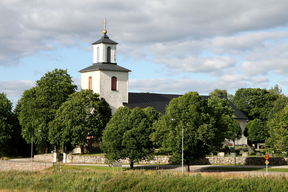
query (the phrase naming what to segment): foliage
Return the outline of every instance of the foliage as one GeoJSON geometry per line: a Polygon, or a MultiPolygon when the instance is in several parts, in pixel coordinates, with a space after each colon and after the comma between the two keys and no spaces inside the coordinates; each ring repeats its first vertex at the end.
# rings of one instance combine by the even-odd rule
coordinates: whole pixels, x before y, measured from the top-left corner
{"type": "Polygon", "coordinates": [[[242,136],[242,131],[240,126],[237,120],[235,120],[234,111],[231,107],[229,103],[225,98],[221,99],[218,96],[214,97],[213,96],[208,99],[208,106],[212,109],[214,116],[215,119],[217,119],[214,126],[219,128],[222,130],[229,128],[226,132],[223,132],[225,139],[231,139],[229,140],[240,139],[242,136]]]}
{"type": "Polygon", "coordinates": [[[0,93],[0,156],[3,156],[9,154],[9,150],[11,150],[10,146],[8,144],[11,139],[12,139],[13,131],[13,125],[14,115],[12,111],[12,103],[8,99],[6,94],[2,93],[0,93]]]}
{"type": "Polygon", "coordinates": [[[274,94],[277,95],[282,95],[283,96],[282,90],[277,84],[273,87],[272,87],[268,90],[269,92],[274,94]]]}
{"type": "Polygon", "coordinates": [[[90,90],[81,90],[80,92],[76,92],[70,95],[67,101],[63,103],[57,111],[55,119],[49,123],[49,139],[52,144],[63,145],[69,143],[73,145],[79,144],[83,146],[87,141],[87,135],[93,136],[95,138],[101,138],[103,130],[110,119],[111,115],[111,110],[108,103],[106,102],[104,98],[99,99],[99,95],[90,90]]]}
{"type": "Polygon", "coordinates": [[[270,91],[270,92],[265,89],[255,88],[241,88],[236,91],[234,98],[233,96],[233,98],[232,103],[240,110],[251,120],[255,119],[259,119],[265,122],[270,111],[273,107],[273,102],[276,101],[279,96],[272,91],[270,91]]]}
{"type": "Polygon", "coordinates": [[[248,135],[248,139],[254,143],[264,142],[267,137],[268,139],[269,134],[268,132],[268,128],[266,124],[266,123],[259,119],[255,119],[253,120],[248,122],[248,124],[246,124],[245,128],[247,128],[248,135]]]}
{"type": "Polygon", "coordinates": [[[287,191],[288,181],[286,175],[254,176],[240,176],[240,174],[219,174],[215,173],[211,174],[199,173],[186,174],[183,176],[175,172],[151,171],[147,171],[140,170],[116,172],[109,171],[91,170],[84,168],[75,168],[75,166],[68,166],[62,165],[62,170],[61,172],[59,164],[52,169],[39,172],[21,172],[17,171],[4,172],[0,172],[0,189],[11,191],[97,191],[169,191],[242,191],[287,191]]]}
{"type": "Polygon", "coordinates": [[[209,96],[223,96],[227,98],[227,99],[231,101],[233,99],[233,95],[232,94],[228,94],[226,89],[221,89],[223,90],[219,89],[213,89],[215,90],[211,92],[210,91],[209,96]]]}
{"type": "Polygon", "coordinates": [[[122,159],[129,158],[130,163],[130,167],[133,168],[133,164],[142,160],[149,158],[152,154],[154,150],[153,145],[149,138],[149,137],[152,132],[152,123],[156,120],[159,115],[154,109],[150,108],[144,110],[137,107],[131,110],[127,107],[119,107],[116,111],[107,125],[103,133],[103,143],[101,144],[101,148],[105,153],[105,157],[109,160],[117,160],[122,159]]]}
{"type": "Polygon", "coordinates": [[[273,118],[268,121],[269,133],[270,137],[266,139],[265,146],[265,147],[270,149],[271,152],[273,149],[274,153],[282,154],[280,153],[284,152],[288,152],[288,105],[286,105],[285,108],[280,111],[274,115],[274,118],[273,118]]]}
{"type": "Polygon", "coordinates": [[[233,112],[227,100],[216,97],[212,97],[207,101],[203,97],[199,96],[197,92],[189,92],[183,96],[172,99],[166,109],[166,114],[158,122],[153,125],[155,131],[152,135],[152,141],[156,142],[159,146],[161,143],[161,150],[167,150],[172,152],[172,157],[170,158],[174,161],[180,161],[182,158],[182,127],[184,134],[184,161],[187,166],[190,161],[201,158],[210,152],[221,147],[225,138],[231,138],[233,134],[234,124],[235,123],[234,119],[233,112]]]}
{"type": "Polygon", "coordinates": [[[20,101],[20,109],[19,116],[20,124],[22,127],[22,134],[26,141],[30,144],[32,133],[34,136],[34,140],[36,144],[46,145],[46,152],[47,152],[49,143],[48,138],[48,133],[49,129],[48,126],[49,122],[53,121],[57,111],[61,104],[65,102],[70,94],[74,93],[77,87],[76,85],[72,84],[73,82],[71,76],[67,72],[67,70],[56,69],[51,72],[47,72],[40,80],[36,81],[36,86],[28,90],[25,90],[20,101]]]}
{"type": "Polygon", "coordinates": [[[288,103],[288,98],[286,96],[282,95],[280,95],[277,100],[273,102],[273,107],[270,111],[267,117],[268,120],[272,119],[276,113],[282,110],[288,103]]]}

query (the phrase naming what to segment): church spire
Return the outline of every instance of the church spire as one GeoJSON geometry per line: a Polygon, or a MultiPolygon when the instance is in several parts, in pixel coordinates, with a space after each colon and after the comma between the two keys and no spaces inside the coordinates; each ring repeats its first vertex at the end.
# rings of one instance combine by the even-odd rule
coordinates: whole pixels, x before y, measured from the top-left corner
{"type": "Polygon", "coordinates": [[[106,34],[107,33],[106,26],[106,22],[107,24],[106,19],[105,17],[104,21],[103,25],[104,23],[104,27],[103,34],[106,34]]]}

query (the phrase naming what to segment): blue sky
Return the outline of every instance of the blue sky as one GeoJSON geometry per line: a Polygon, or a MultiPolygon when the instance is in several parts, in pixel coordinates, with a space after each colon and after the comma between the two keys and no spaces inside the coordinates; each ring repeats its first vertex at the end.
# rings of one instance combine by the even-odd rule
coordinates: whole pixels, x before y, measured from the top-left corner
{"type": "Polygon", "coordinates": [[[80,85],[80,75],[78,71],[92,64],[92,43],[101,38],[104,18],[107,18],[107,35],[113,40],[119,43],[117,49],[117,64],[133,71],[129,76],[129,92],[177,93],[181,94],[191,91],[196,91],[200,94],[205,95],[217,88],[226,90],[233,95],[237,89],[249,87],[270,88],[278,84],[282,89],[284,94],[288,96],[288,1],[282,0],[275,1],[269,0],[239,1],[215,0],[141,0],[124,0],[120,1],[112,0],[99,1],[88,0],[0,0],[0,92],[7,93],[8,98],[14,103],[20,98],[24,90],[33,87],[36,81],[47,72],[56,68],[67,69],[69,74],[73,77],[75,84],[80,85]]]}

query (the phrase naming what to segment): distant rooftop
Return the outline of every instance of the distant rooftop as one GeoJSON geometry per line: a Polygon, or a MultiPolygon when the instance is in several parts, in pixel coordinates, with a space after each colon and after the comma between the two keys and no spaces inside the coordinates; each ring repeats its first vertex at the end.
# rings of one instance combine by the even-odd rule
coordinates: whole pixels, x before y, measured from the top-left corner
{"type": "MultiPolygon", "coordinates": [[[[162,94],[144,93],[129,93],[128,102],[129,103],[124,103],[124,107],[125,105],[131,109],[138,107],[141,108],[152,107],[158,111],[163,114],[165,114],[165,110],[167,105],[168,106],[170,101],[174,98],[177,98],[183,95],[169,94],[162,94]]],[[[248,118],[232,103],[227,99],[230,105],[234,111],[234,115],[237,117],[234,119],[248,120],[248,118]]],[[[211,96],[201,96],[205,99],[207,99],[211,96]]],[[[219,96],[220,99],[226,98],[223,96],[219,96]]]]}

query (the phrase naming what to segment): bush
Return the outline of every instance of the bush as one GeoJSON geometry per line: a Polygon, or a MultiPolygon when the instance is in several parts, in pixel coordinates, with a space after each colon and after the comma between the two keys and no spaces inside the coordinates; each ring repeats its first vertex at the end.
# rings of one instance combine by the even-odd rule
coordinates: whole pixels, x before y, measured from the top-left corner
{"type": "Polygon", "coordinates": [[[250,152],[249,151],[248,156],[256,155],[256,152],[250,152]]]}

